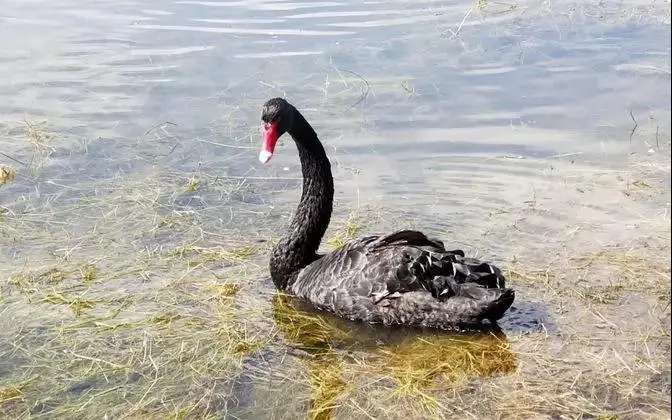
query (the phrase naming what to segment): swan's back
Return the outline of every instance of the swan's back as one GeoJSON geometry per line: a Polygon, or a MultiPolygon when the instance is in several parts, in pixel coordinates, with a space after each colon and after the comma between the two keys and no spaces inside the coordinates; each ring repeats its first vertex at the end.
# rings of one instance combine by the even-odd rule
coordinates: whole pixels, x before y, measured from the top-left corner
{"type": "Polygon", "coordinates": [[[374,323],[411,325],[446,329],[467,324],[480,324],[484,318],[494,321],[500,318],[514,301],[514,291],[505,288],[505,279],[500,270],[492,265],[475,259],[465,258],[463,251],[447,251],[440,241],[430,239],[420,232],[405,230],[381,237],[371,236],[357,239],[325,255],[302,270],[290,288],[293,293],[312,302],[316,306],[350,319],[374,323]]]}

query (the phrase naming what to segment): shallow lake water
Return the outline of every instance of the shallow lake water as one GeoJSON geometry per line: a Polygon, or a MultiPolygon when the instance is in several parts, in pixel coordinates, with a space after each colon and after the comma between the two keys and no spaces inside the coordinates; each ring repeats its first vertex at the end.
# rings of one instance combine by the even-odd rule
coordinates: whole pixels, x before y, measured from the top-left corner
{"type": "Polygon", "coordinates": [[[0,335],[0,414],[8,418],[525,418],[670,418],[670,1],[281,1],[76,1],[5,0],[0,9],[0,335]],[[330,157],[336,185],[335,213],[323,247],[328,249],[354,233],[368,234],[409,227],[418,228],[503,267],[517,293],[515,305],[501,322],[502,332],[455,334],[362,326],[318,313],[274,292],[266,267],[269,248],[282,233],[300,195],[300,166],[292,140],[282,139],[270,164],[258,163],[260,105],[273,96],[286,96],[314,126],[330,157]]]}

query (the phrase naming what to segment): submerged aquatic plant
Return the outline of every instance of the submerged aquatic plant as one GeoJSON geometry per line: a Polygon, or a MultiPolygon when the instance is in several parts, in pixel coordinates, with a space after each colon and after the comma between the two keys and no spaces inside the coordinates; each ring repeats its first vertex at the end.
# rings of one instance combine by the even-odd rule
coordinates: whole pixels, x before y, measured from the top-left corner
{"type": "Polygon", "coordinates": [[[5,184],[13,179],[14,179],[15,173],[14,169],[10,167],[6,166],[0,166],[0,185],[4,185],[5,184]]]}

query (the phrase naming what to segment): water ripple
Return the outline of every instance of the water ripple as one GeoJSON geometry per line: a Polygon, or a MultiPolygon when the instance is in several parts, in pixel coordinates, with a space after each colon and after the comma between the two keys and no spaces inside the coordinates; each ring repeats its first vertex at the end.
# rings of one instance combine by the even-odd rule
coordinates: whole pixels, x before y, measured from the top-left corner
{"type": "Polygon", "coordinates": [[[261,3],[254,1],[241,1],[219,2],[205,1],[185,0],[183,1],[178,1],[177,4],[187,4],[211,7],[239,7],[244,6],[250,10],[275,10],[279,11],[286,10],[295,10],[305,8],[314,8],[340,6],[345,5],[345,3],[339,2],[310,2],[294,3],[288,2],[266,3],[261,3]]]}
{"type": "Polygon", "coordinates": [[[213,27],[186,26],[176,25],[142,25],[138,28],[148,29],[179,31],[187,31],[211,33],[231,34],[270,35],[309,36],[330,36],[349,35],[355,33],[348,31],[328,31],[318,30],[296,29],[257,29],[235,28],[213,27]]]}
{"type": "Polygon", "coordinates": [[[432,15],[427,15],[423,16],[416,16],[392,19],[374,20],[354,22],[337,22],[321,24],[320,26],[342,27],[355,28],[364,28],[383,27],[405,25],[423,22],[435,21],[440,19],[440,16],[432,15]]]}
{"type": "Polygon", "coordinates": [[[212,50],[215,46],[194,46],[192,47],[179,47],[167,49],[139,49],[131,51],[131,55],[153,55],[157,56],[174,55],[178,55],[187,54],[193,52],[198,52],[212,50]]]}
{"type": "Polygon", "coordinates": [[[321,51],[284,51],[282,52],[253,53],[236,54],[234,57],[239,58],[264,58],[283,57],[302,56],[319,55],[324,53],[321,51]]]}

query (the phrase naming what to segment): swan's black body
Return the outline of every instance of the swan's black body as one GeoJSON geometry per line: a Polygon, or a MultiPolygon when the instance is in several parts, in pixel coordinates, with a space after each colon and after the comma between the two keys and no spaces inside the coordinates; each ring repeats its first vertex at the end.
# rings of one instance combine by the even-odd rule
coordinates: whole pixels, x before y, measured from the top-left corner
{"type": "Polygon", "coordinates": [[[465,257],[461,250],[446,250],[441,241],[430,239],[419,231],[403,230],[384,236],[369,236],[352,241],[325,255],[318,255],[317,250],[330,221],[334,190],[330,164],[323,147],[309,123],[292,105],[279,97],[265,103],[262,114],[264,141],[260,158],[263,162],[270,159],[278,137],[287,131],[297,143],[303,174],[303,190],[300,202],[287,233],[274,248],[269,265],[271,276],[276,286],[308,300],[315,306],[349,319],[388,325],[405,325],[446,329],[480,324],[485,318],[493,322],[501,318],[514,301],[514,290],[505,288],[505,279],[498,268],[487,263],[465,257]]]}

